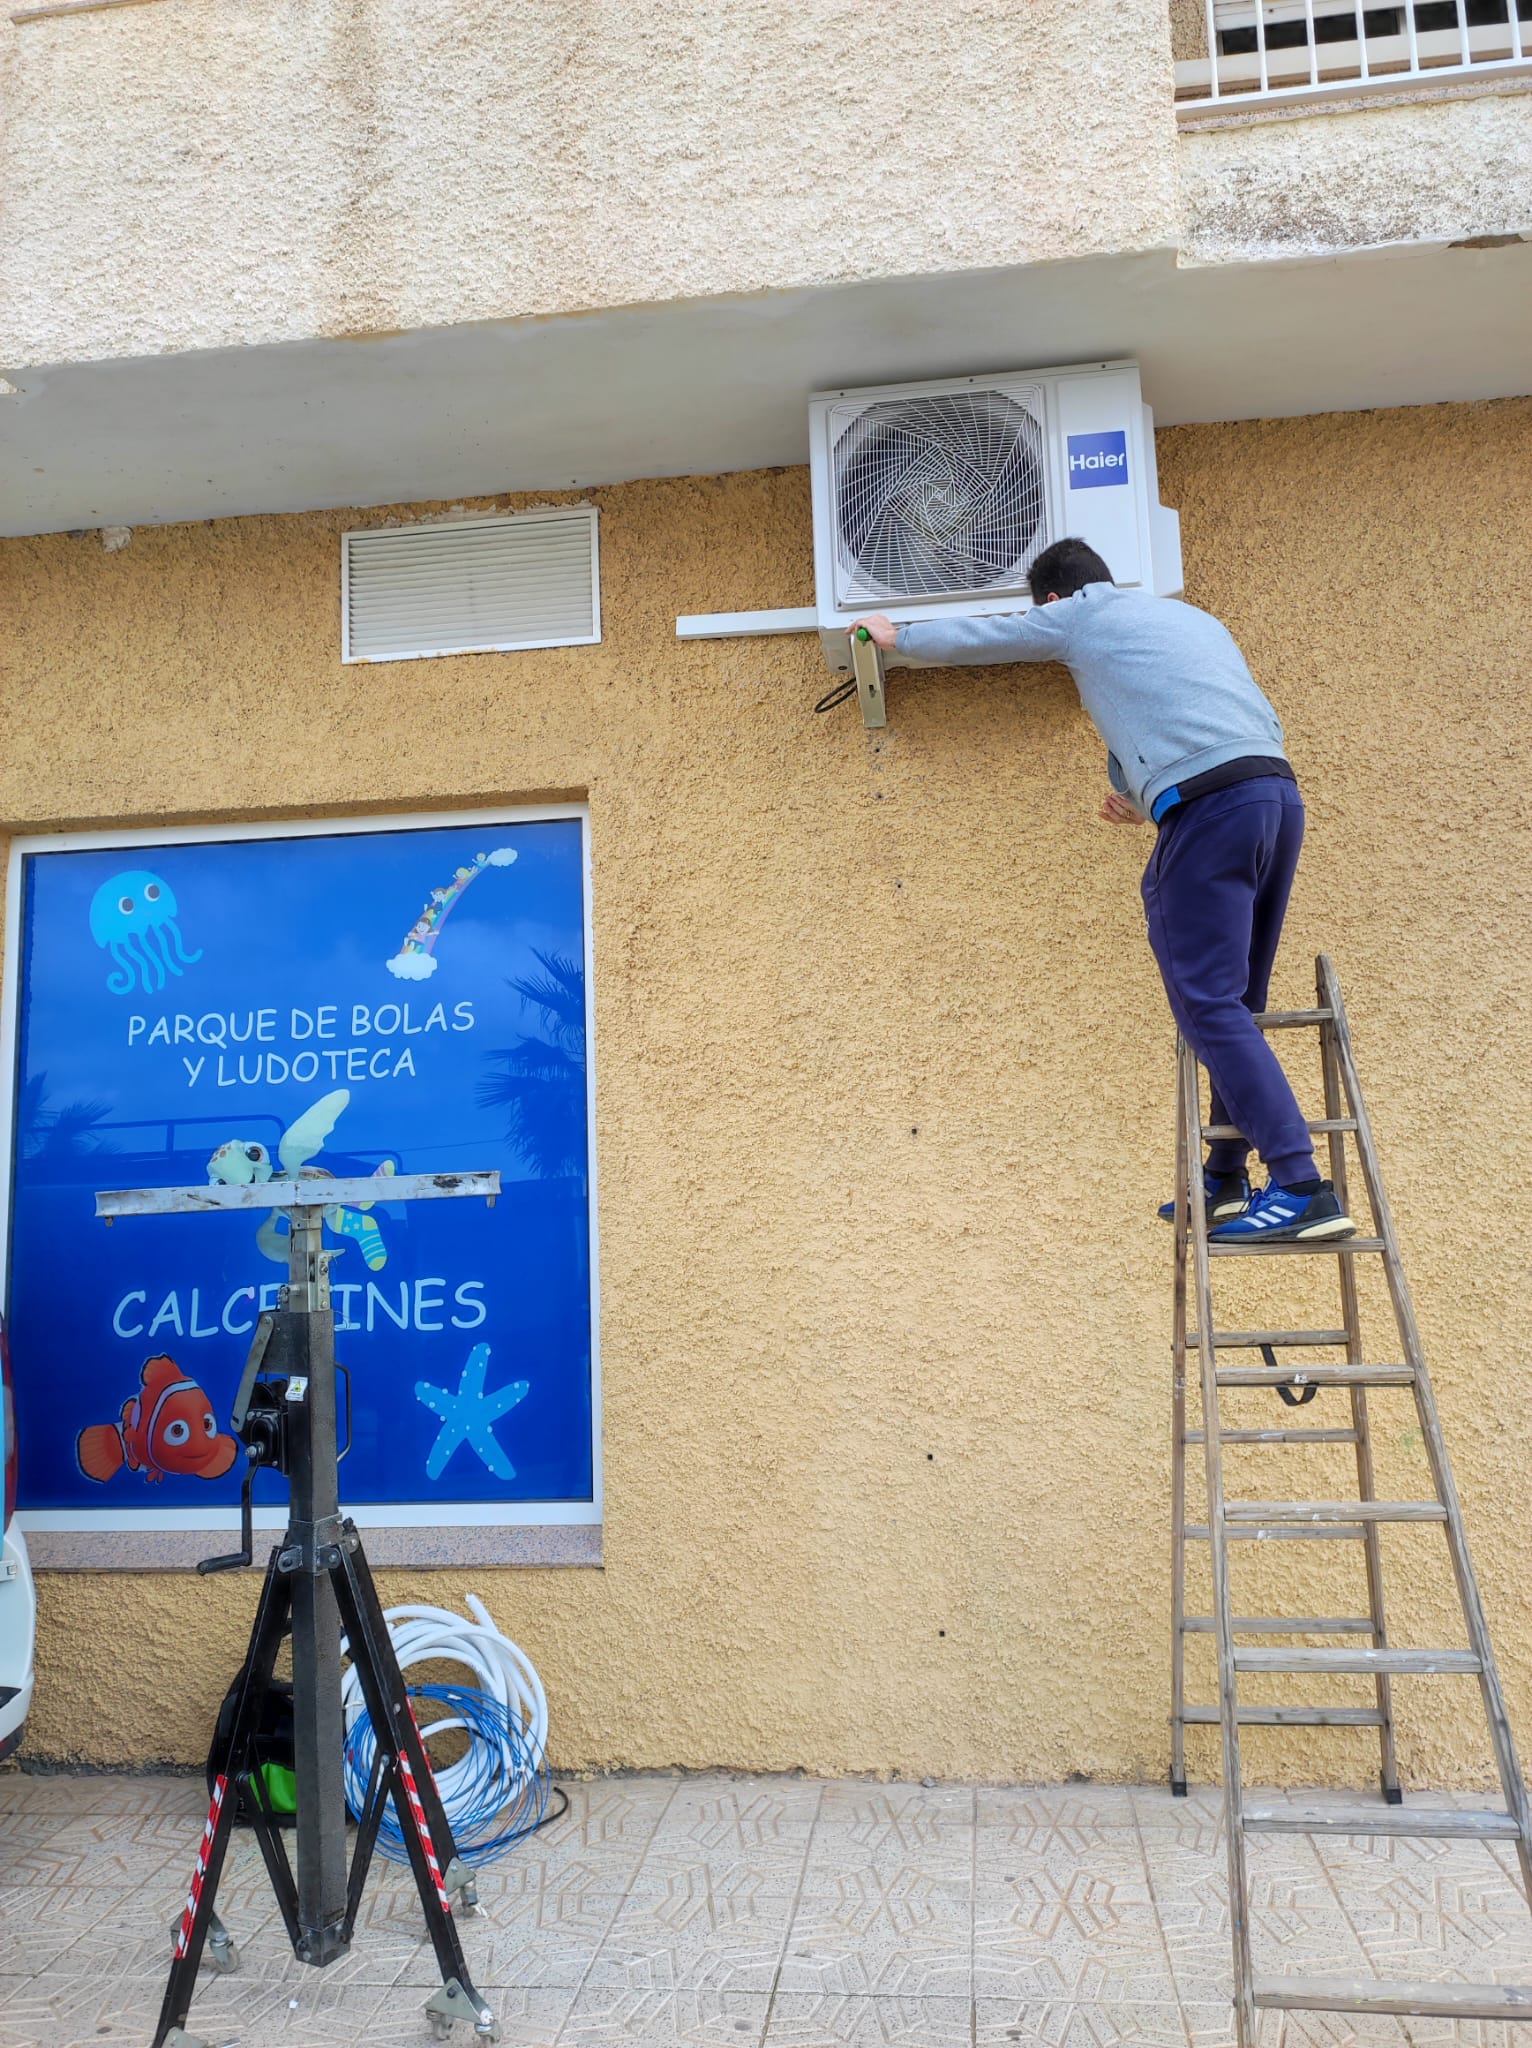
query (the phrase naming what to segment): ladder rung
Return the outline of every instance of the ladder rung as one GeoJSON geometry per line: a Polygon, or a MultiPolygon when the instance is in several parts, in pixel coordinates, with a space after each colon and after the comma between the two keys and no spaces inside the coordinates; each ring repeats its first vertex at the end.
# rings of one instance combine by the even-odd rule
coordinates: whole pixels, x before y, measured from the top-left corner
{"type": "MultiPolygon", "coordinates": [[[[1253,1634],[1298,1633],[1372,1634],[1375,1626],[1369,1617],[1322,1618],[1308,1617],[1235,1617],[1232,1622],[1233,1632],[1253,1634]]],[[[1212,1633],[1216,1626],[1215,1616],[1183,1617],[1182,1628],[1189,1633],[1212,1633]]]]}
{"type": "Polygon", "coordinates": [[[1346,1647],[1342,1648],[1236,1649],[1233,1654],[1235,1672],[1310,1672],[1417,1675],[1475,1675],[1481,1671],[1480,1660],[1472,1651],[1346,1647]]]}
{"type": "MultiPolygon", "coordinates": [[[[1238,1712],[1239,1725],[1380,1727],[1384,1725],[1384,1715],[1376,1708],[1328,1708],[1293,1706],[1239,1706],[1238,1712]]],[[[1220,1708],[1214,1704],[1183,1707],[1182,1718],[1187,1724],[1216,1725],[1220,1723],[1220,1708]]]]}
{"type": "Polygon", "coordinates": [[[1247,1831],[1359,1836],[1408,1836],[1426,1839],[1516,1839],[1519,1832],[1514,1816],[1482,1809],[1448,1810],[1378,1804],[1354,1808],[1322,1805],[1246,1809],[1243,1824],[1247,1831]]]}
{"type": "MultiPolygon", "coordinates": [[[[1354,1429],[1224,1430],[1220,1432],[1220,1441],[1225,1444],[1254,1443],[1286,1443],[1311,1442],[1356,1443],[1360,1438],[1354,1429]]],[[[1206,1432],[1199,1429],[1186,1432],[1185,1445],[1205,1445],[1206,1432]]]]}
{"type": "Polygon", "coordinates": [[[1269,1242],[1258,1240],[1211,1241],[1207,1247],[1210,1257],[1269,1256],[1326,1253],[1382,1253],[1386,1248],[1384,1239],[1354,1235],[1349,1237],[1295,1241],[1269,1242]]]}
{"type": "Polygon", "coordinates": [[[1289,1978],[1255,1979],[1252,1995],[1256,2008],[1372,2012],[1389,2014],[1491,2019],[1524,2016],[1532,2011],[1532,1987],[1454,1982],[1376,1980],[1369,1978],[1289,1978]]]}
{"type": "Polygon", "coordinates": [[[1281,1385],[1314,1385],[1320,1387],[1373,1386],[1411,1386],[1414,1382],[1413,1370],[1405,1365],[1382,1366],[1324,1364],[1289,1368],[1245,1367],[1219,1368],[1215,1374],[1219,1387],[1269,1387],[1281,1385]]]}
{"type": "MultiPolygon", "coordinates": [[[[1231,1526],[1225,1523],[1226,1541],[1262,1540],[1267,1541],[1299,1541],[1304,1540],[1365,1541],[1366,1530],[1359,1524],[1341,1525],[1268,1524],[1231,1526]]],[[[1188,1525],[1184,1531],[1185,1540],[1203,1542],[1209,1541],[1208,1525],[1188,1525]]]]}
{"type": "MultiPolygon", "coordinates": [[[[1346,1344],[1348,1336],[1346,1329],[1333,1330],[1274,1330],[1215,1332],[1212,1341],[1214,1350],[1243,1348],[1254,1349],[1267,1345],[1274,1348],[1331,1347],[1346,1344]]],[[[1197,1330],[1189,1330],[1186,1337],[1187,1349],[1196,1349],[1200,1340],[1197,1330]]]]}
{"type": "Polygon", "coordinates": [[[1403,1522],[1418,1523],[1447,1521],[1447,1511],[1439,1502],[1357,1501],[1333,1501],[1311,1502],[1233,1500],[1225,1503],[1226,1519],[1239,1522],[1403,1522]]]}
{"type": "Polygon", "coordinates": [[[1331,1021],[1334,1013],[1328,1006],[1302,1010],[1257,1012],[1253,1021],[1262,1029],[1302,1028],[1331,1021]]]}
{"type": "MultiPolygon", "coordinates": [[[[1308,1120],[1307,1129],[1310,1134],[1343,1133],[1355,1132],[1358,1127],[1354,1118],[1308,1120]]],[[[1225,1124],[1211,1124],[1200,1127],[1203,1141],[1238,1139],[1243,1139],[1244,1135],[1237,1126],[1225,1124]]]]}

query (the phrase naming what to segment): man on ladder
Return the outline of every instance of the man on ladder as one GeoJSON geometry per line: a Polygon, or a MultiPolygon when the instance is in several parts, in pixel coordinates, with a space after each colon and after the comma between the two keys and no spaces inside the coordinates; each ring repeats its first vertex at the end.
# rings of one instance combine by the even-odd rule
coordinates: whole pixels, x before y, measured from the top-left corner
{"type": "Polygon", "coordinates": [[[1108,565],[1083,539],[1065,538],[1044,549],[1028,572],[1034,607],[1024,614],[925,621],[898,627],[880,614],[856,622],[878,646],[935,666],[1058,661],[1070,669],[1084,705],[1108,748],[1109,792],[1099,816],[1116,824],[1155,823],[1159,834],[1141,884],[1150,940],[1177,1024],[1212,1078],[1212,1123],[1236,1126],[1240,1136],[1211,1140],[1203,1174],[1208,1222],[1215,1238],[1273,1242],[1346,1238],[1355,1233],[1330,1181],[1319,1177],[1306,1121],[1280,1063],[1251,1015],[1263,1008],[1303,836],[1304,811],[1278,719],[1227,629],[1212,616],[1183,602],[1114,587],[1108,565]],[[1252,1143],[1266,1165],[1269,1185],[1253,1195],[1245,1167],[1252,1143]]]}

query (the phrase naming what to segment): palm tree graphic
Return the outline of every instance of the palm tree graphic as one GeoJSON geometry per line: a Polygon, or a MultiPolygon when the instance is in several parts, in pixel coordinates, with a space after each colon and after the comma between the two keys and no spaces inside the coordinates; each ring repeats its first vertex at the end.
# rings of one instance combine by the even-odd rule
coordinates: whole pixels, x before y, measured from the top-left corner
{"type": "Polygon", "coordinates": [[[478,1084],[478,1099],[485,1107],[504,1107],[509,1113],[505,1136],[520,1157],[540,1179],[583,1177],[586,1169],[586,1024],[584,967],[572,957],[532,949],[543,973],[536,977],[511,979],[508,984],[537,1016],[541,1035],[520,1034],[513,1044],[484,1054],[490,1073],[478,1084]]]}

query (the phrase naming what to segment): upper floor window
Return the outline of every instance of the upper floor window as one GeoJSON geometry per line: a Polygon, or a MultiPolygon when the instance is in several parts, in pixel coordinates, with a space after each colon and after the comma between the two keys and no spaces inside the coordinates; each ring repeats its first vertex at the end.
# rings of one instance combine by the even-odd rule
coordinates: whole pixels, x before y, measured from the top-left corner
{"type": "Polygon", "coordinates": [[[1171,0],[1176,61],[1176,99],[1184,119],[1260,106],[1317,103],[1339,96],[1392,93],[1511,75],[1532,76],[1532,0],[1416,0],[1416,4],[1362,7],[1353,0],[1171,0]]]}

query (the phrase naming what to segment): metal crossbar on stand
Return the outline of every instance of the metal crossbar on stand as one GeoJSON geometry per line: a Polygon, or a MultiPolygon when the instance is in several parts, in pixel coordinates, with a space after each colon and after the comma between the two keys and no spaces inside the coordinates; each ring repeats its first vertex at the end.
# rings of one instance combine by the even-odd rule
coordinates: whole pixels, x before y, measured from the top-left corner
{"type": "Polygon", "coordinates": [[[1443,2016],[1458,2019],[1532,2019],[1532,1986],[1255,1976],[1251,1956],[1246,1836],[1261,1832],[1513,1840],[1532,1901],[1532,1847],[1527,1798],[1468,1548],[1461,1510],[1400,1257],[1333,964],[1323,955],[1317,962],[1317,1008],[1257,1017],[1263,1029],[1315,1028],[1319,1035],[1325,1114],[1307,1127],[1328,1142],[1330,1177],[1349,1214],[1347,1140],[1355,1142],[1373,1233],[1304,1243],[1210,1242],[1200,1191],[1204,1142],[1239,1135],[1232,1127],[1203,1124],[1197,1060],[1183,1039],[1178,1042],[1173,1368],[1172,1792],[1185,1795],[1185,1729],[1214,1723],[1221,1728],[1237,2038],[1241,2048],[1254,2048],[1260,2009],[1291,2009],[1443,2016]],[[1504,1799],[1504,1812],[1404,1806],[1395,1753],[1392,1679],[1445,1672],[1476,1677],[1504,1799]],[[1254,1726],[1375,1728],[1379,1733],[1381,1798],[1375,1805],[1246,1807],[1241,1772],[1241,1730],[1254,1726]],[[1359,1543],[1367,1581],[1364,1615],[1236,1615],[1230,1584],[1231,1543],[1250,1540],[1359,1543]],[[1437,1523],[1443,1531],[1466,1627],[1466,1650],[1399,1649],[1390,1645],[1385,1615],[1380,1530],[1383,1523],[1437,1523]],[[1334,1328],[1235,1330],[1217,1328],[1211,1285],[1215,1261],[1277,1254],[1338,1260],[1339,1311],[1334,1328]],[[1345,1445],[1354,1451],[1355,1497],[1307,1501],[1228,1499],[1223,1480],[1223,1451],[1253,1445],[1345,1445]],[[1430,1500],[1392,1501],[1377,1498],[1368,1398],[1410,1394],[1433,1483],[1430,1500]],[[1222,1392],[1266,1387],[1305,1407],[1324,1389],[1344,1389],[1350,1403],[1346,1425],[1228,1429],[1221,1420],[1222,1392]],[[1260,1673],[1359,1674],[1373,1679],[1371,1707],[1244,1704],[1240,1679],[1260,1673]],[[1381,1259],[1400,1349],[1397,1362],[1368,1364],[1360,1321],[1357,1261],[1381,1259]],[[1217,1703],[1188,1705],[1185,1694],[1185,1638],[1202,1632],[1216,1639],[1217,1703]],[[1212,1614],[1187,1615],[1186,1543],[1206,1542],[1211,1560],[1212,1614]],[[1186,1452],[1199,1445],[1205,1452],[1207,1521],[1187,1523],[1186,1452]],[[1248,1647],[1242,1638],[1341,1637],[1340,1646],[1248,1647]],[[1275,1354],[1282,1349],[1340,1353],[1333,1363],[1282,1364],[1275,1354]],[[1200,1390],[1201,1425],[1188,1426],[1188,1355],[1200,1390]],[[1262,1356],[1261,1365],[1223,1363],[1227,1354],[1262,1356]]]}
{"type": "MultiPolygon", "coordinates": [[[[311,1174],[256,1184],[146,1188],[97,1194],[96,1214],[107,1219],[238,1210],[280,1211],[288,1218],[288,1277],[276,1312],[259,1316],[231,1418],[246,1451],[239,1552],[199,1564],[200,1573],[249,1566],[253,1556],[252,1487],[257,1469],[276,1470],[289,1480],[290,1506],[286,1532],[270,1554],[226,1748],[214,1772],[211,1805],[180,1920],[153,2048],[206,2048],[185,2030],[205,1944],[212,1968],[234,1968],[238,1953],[213,1910],[229,1840],[241,1807],[250,1819],[289,1940],[299,1961],[321,1968],[348,1953],[383,1813],[392,1801],[443,1982],[426,2002],[426,2017],[437,2040],[461,2020],[486,2042],[499,2040],[498,2027],[468,1974],[451,1902],[471,1911],[477,1899],[470,1872],[458,1857],[357,1528],[339,1507],[337,1371],[328,1267],[337,1253],[322,1248],[325,1210],[369,1206],[380,1197],[380,1181],[311,1174]],[[260,1732],[278,1653],[292,1637],[296,1873],[281,1840],[260,1765],[260,1732]],[[348,1868],[341,1665],[343,1635],[377,1739],[348,1868]]],[[[387,1202],[497,1196],[501,1177],[492,1172],[395,1176],[386,1182],[387,1202]]]]}

